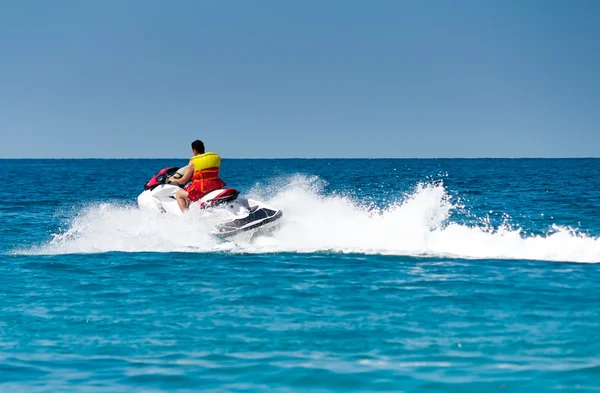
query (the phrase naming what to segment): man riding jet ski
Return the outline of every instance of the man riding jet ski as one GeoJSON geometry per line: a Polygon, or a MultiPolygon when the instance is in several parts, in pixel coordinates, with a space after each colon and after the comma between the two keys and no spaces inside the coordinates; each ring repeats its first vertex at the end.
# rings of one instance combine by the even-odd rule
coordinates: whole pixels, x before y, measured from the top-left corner
{"type": "Polygon", "coordinates": [[[269,227],[282,216],[282,212],[259,201],[238,197],[239,192],[232,188],[226,188],[224,183],[219,177],[220,157],[214,153],[204,153],[204,144],[200,141],[196,141],[191,144],[194,155],[187,166],[182,168],[173,167],[161,170],[145,185],[144,190],[137,198],[139,208],[178,215],[182,215],[191,202],[198,202],[201,209],[216,208],[227,211],[230,219],[216,226],[214,234],[224,238],[233,236],[241,233],[269,227]]]}
{"type": "Polygon", "coordinates": [[[184,189],[178,190],[176,194],[176,198],[178,205],[182,211],[188,207],[190,202],[195,202],[210,192],[225,187],[225,182],[219,178],[220,160],[220,155],[211,152],[205,153],[205,148],[202,141],[197,140],[191,143],[193,156],[190,161],[183,175],[178,178],[174,176],[168,179],[169,182],[181,185],[187,184],[191,179],[193,183],[184,189]]]}

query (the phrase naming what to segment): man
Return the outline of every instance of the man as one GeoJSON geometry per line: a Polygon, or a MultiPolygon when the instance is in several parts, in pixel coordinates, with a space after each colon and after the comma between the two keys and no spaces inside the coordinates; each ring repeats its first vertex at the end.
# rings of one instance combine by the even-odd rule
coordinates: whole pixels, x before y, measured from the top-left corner
{"type": "Polygon", "coordinates": [[[198,200],[208,193],[217,189],[223,188],[226,184],[219,178],[220,158],[218,154],[210,152],[205,152],[203,141],[197,140],[191,143],[193,155],[182,177],[178,179],[170,176],[169,182],[184,185],[192,178],[192,184],[185,189],[178,190],[176,194],[176,198],[178,205],[182,211],[188,208],[190,202],[193,202],[198,200]]]}

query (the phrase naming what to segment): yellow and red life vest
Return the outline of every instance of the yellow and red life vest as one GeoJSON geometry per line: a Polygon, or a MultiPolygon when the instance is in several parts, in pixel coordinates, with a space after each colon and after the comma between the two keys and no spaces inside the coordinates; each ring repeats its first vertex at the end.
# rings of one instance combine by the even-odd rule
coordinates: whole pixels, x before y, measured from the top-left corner
{"type": "Polygon", "coordinates": [[[197,155],[191,158],[191,161],[194,167],[194,171],[192,177],[192,183],[186,190],[193,196],[190,200],[194,197],[201,197],[211,191],[222,188],[226,185],[219,177],[220,162],[221,160],[218,154],[210,152],[205,152],[207,153],[197,155]]]}

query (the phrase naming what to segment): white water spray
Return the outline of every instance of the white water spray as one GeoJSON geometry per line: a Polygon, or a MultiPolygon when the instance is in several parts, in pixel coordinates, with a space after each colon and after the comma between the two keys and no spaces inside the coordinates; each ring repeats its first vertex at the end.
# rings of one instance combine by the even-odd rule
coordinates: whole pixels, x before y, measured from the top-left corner
{"type": "Polygon", "coordinates": [[[49,243],[24,252],[30,254],[96,253],[114,251],[137,252],[223,252],[295,252],[304,253],[329,251],[345,253],[352,253],[487,259],[517,259],[584,262],[600,262],[600,239],[557,226],[545,236],[525,236],[520,229],[505,227],[494,229],[487,225],[466,225],[449,221],[450,212],[458,207],[440,184],[421,184],[401,201],[382,209],[363,206],[344,196],[324,196],[318,189],[319,180],[299,176],[288,180],[284,187],[278,188],[272,199],[260,198],[284,211],[279,229],[268,236],[260,236],[250,242],[242,241],[236,244],[219,240],[208,234],[216,222],[215,218],[198,211],[191,211],[182,217],[174,217],[111,204],[104,204],[88,207],[71,220],[67,230],[57,234],[49,243]]]}

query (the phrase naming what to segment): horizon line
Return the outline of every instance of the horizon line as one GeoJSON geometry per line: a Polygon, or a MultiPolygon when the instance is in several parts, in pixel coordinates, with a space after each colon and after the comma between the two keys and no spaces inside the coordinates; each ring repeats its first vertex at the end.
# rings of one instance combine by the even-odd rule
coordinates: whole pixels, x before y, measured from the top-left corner
{"type": "MultiPolygon", "coordinates": [[[[428,160],[463,159],[467,160],[488,159],[598,159],[600,156],[571,156],[557,157],[545,156],[497,157],[488,157],[482,156],[480,157],[221,157],[222,159],[231,160],[351,160],[355,159],[364,160],[389,160],[393,159],[402,160],[428,160]]],[[[186,160],[189,158],[181,157],[0,157],[0,160],[186,160]]]]}

